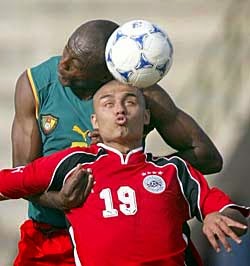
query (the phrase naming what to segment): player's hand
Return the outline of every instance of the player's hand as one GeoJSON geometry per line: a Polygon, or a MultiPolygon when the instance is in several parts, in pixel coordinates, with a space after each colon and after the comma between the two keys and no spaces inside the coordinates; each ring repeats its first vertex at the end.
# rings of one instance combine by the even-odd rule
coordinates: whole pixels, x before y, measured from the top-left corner
{"type": "Polygon", "coordinates": [[[91,144],[95,144],[98,143],[103,142],[101,137],[99,133],[99,130],[98,129],[94,129],[94,130],[89,132],[88,135],[91,139],[91,144]]]}
{"type": "Polygon", "coordinates": [[[81,206],[85,201],[92,189],[94,184],[94,180],[91,169],[83,169],[81,165],[82,164],[79,164],[71,175],[66,181],[61,190],[58,194],[58,196],[60,199],[61,205],[60,203],[62,211],[67,211],[73,208],[81,206]]]}
{"type": "Polygon", "coordinates": [[[231,250],[231,246],[226,238],[229,237],[239,244],[241,243],[241,239],[237,235],[232,228],[236,228],[244,230],[248,229],[246,225],[228,217],[219,212],[214,212],[209,214],[205,217],[203,224],[203,233],[207,236],[208,240],[216,252],[220,252],[220,247],[218,242],[220,241],[224,247],[226,251],[230,252],[231,250]]]}

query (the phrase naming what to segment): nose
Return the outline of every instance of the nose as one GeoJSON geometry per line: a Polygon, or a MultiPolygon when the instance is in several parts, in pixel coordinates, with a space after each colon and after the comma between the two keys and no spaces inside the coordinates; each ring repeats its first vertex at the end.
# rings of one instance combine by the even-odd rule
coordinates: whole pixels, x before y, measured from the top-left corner
{"type": "Polygon", "coordinates": [[[126,112],[126,110],[124,104],[120,102],[117,102],[115,105],[115,113],[118,114],[125,114],[126,112]]]}

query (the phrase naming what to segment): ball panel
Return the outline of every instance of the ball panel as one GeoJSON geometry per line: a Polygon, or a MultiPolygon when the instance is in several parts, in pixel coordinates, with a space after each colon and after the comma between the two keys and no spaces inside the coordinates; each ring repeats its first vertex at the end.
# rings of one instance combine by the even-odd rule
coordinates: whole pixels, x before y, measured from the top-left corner
{"type": "Polygon", "coordinates": [[[136,43],[131,39],[127,38],[125,39],[121,39],[117,41],[116,45],[111,48],[112,54],[112,58],[113,64],[117,67],[115,68],[121,69],[127,71],[129,70],[139,63],[140,59],[140,54],[138,51],[139,49],[136,43]]]}
{"type": "Polygon", "coordinates": [[[146,33],[151,33],[149,32],[154,30],[153,26],[150,22],[143,20],[132,20],[122,25],[122,32],[127,35],[131,37],[134,36],[139,36],[146,33]]]}
{"type": "Polygon", "coordinates": [[[158,82],[161,78],[160,72],[156,71],[155,72],[152,68],[150,69],[141,69],[131,75],[128,83],[134,86],[136,86],[141,88],[145,88],[150,86],[158,82]]]}
{"type": "Polygon", "coordinates": [[[114,32],[110,37],[107,43],[105,54],[107,66],[113,76],[119,81],[140,87],[147,87],[156,83],[165,75],[166,75],[172,64],[173,54],[173,47],[166,32],[162,31],[158,26],[143,20],[134,20],[124,24],[114,31],[114,32]]]}
{"type": "Polygon", "coordinates": [[[166,39],[159,33],[153,33],[155,34],[150,34],[146,39],[145,37],[144,46],[144,52],[147,58],[153,63],[159,64],[163,64],[168,60],[170,52],[170,48],[166,39]]]}

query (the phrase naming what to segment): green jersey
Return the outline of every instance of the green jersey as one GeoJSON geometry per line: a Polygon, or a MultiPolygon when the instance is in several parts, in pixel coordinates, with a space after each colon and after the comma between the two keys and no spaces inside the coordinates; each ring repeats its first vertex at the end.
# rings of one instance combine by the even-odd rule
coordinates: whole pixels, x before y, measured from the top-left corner
{"type": "MultiPolygon", "coordinates": [[[[77,97],[69,87],[63,87],[60,82],[57,74],[60,58],[59,56],[53,57],[39,65],[27,70],[28,77],[31,85],[35,100],[36,106],[36,115],[40,131],[42,142],[42,152],[44,156],[66,148],[76,146],[88,146],[90,139],[88,139],[88,133],[92,128],[90,120],[90,117],[93,111],[92,100],[82,100],[77,97]]],[[[51,224],[58,227],[65,227],[66,225],[64,213],[58,210],[44,207],[35,203],[29,202],[29,210],[28,214],[30,218],[37,221],[51,224]]]]}

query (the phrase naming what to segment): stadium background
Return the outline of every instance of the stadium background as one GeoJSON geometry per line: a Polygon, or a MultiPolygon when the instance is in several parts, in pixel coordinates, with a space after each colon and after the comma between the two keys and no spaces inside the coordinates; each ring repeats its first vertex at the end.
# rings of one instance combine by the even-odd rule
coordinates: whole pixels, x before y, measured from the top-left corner
{"type": "MultiPolygon", "coordinates": [[[[122,23],[132,19],[141,18],[157,23],[168,32],[174,46],[174,62],[170,71],[161,83],[175,100],[176,104],[192,115],[208,133],[216,144],[224,157],[224,168],[220,175],[212,176],[206,176],[211,185],[216,184],[231,194],[233,198],[244,204],[250,204],[250,196],[248,191],[250,186],[249,167],[250,101],[249,85],[250,79],[248,65],[250,61],[250,20],[249,16],[250,6],[250,1],[244,0],[199,1],[189,0],[162,1],[158,0],[115,0],[42,0],[1,1],[0,6],[0,56],[1,60],[0,123],[1,134],[0,149],[0,167],[11,167],[11,146],[10,133],[14,110],[13,105],[14,88],[16,80],[20,73],[26,69],[53,55],[61,53],[67,38],[76,27],[87,20],[101,18],[109,19],[122,23]]],[[[26,217],[26,204],[24,200],[0,203],[0,266],[10,266],[12,260],[15,255],[19,236],[19,226],[26,217]]],[[[172,151],[162,141],[155,131],[148,136],[147,148],[158,154],[165,154],[172,151]]],[[[200,238],[200,225],[193,223],[194,237],[205,257],[206,255],[202,248],[206,242],[200,238]]]]}

